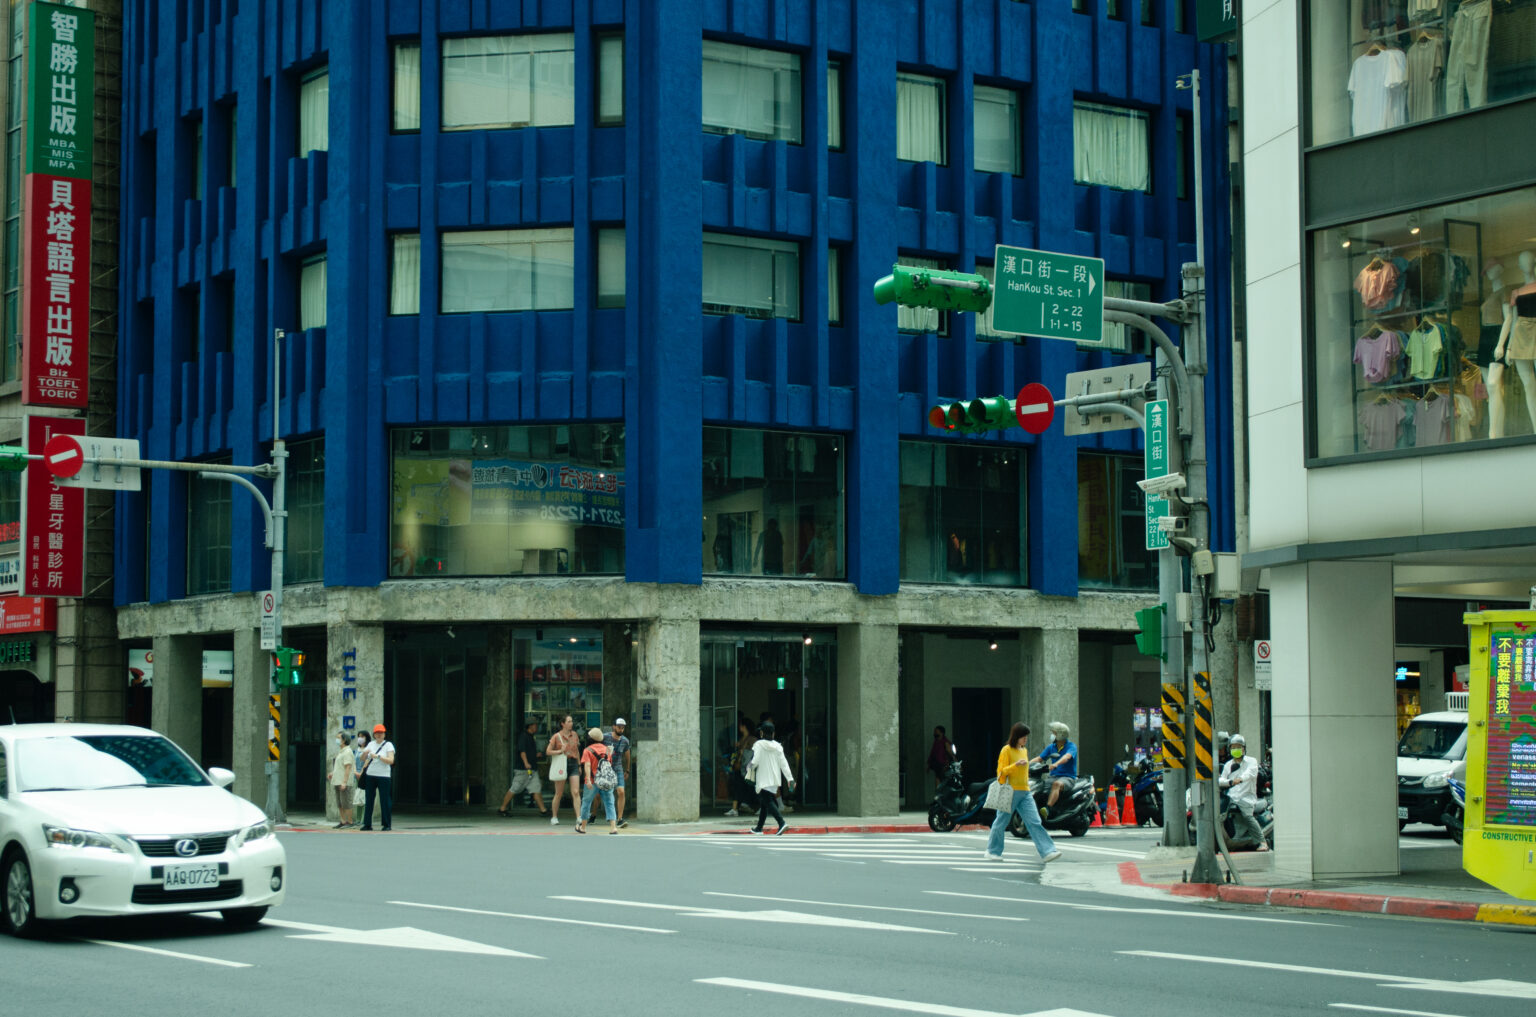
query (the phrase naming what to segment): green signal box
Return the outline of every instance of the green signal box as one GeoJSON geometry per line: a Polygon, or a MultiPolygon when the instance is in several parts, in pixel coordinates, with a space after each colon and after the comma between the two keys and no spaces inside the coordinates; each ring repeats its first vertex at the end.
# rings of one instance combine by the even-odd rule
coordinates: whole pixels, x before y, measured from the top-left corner
{"type": "Polygon", "coordinates": [[[1162,646],[1162,630],[1163,616],[1166,610],[1165,604],[1135,612],[1138,629],[1135,639],[1139,651],[1143,654],[1165,659],[1162,646]]]}
{"type": "Polygon", "coordinates": [[[293,686],[301,683],[306,659],[305,653],[297,649],[286,647],[280,647],[271,653],[273,671],[272,678],[278,686],[293,686]]]}
{"type": "Polygon", "coordinates": [[[0,447],[0,471],[11,472],[18,472],[26,469],[29,463],[26,450],[17,446],[4,445],[0,447]]]}
{"type": "Polygon", "coordinates": [[[881,278],[874,284],[873,291],[876,302],[880,304],[895,302],[903,306],[978,312],[983,312],[991,306],[993,291],[991,284],[980,274],[902,265],[893,265],[892,274],[881,278]]]}

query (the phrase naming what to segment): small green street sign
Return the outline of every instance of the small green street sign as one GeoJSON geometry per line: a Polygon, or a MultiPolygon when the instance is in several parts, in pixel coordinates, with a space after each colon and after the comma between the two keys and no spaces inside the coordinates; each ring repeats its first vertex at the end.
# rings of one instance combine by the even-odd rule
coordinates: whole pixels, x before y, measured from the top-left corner
{"type": "Polygon", "coordinates": [[[1169,514],[1169,505],[1166,497],[1161,496],[1145,495],[1146,536],[1146,549],[1150,551],[1170,548],[1170,534],[1159,527],[1159,519],[1169,514]]]}
{"type": "MultiPolygon", "coordinates": [[[[1149,401],[1145,404],[1144,475],[1146,479],[1166,476],[1169,472],[1169,400],[1161,399],[1149,401]]],[[[1145,495],[1146,550],[1161,550],[1170,546],[1170,534],[1160,528],[1158,520],[1169,514],[1168,499],[1163,496],[1145,495]]]]}
{"type": "Polygon", "coordinates": [[[993,300],[993,327],[1001,332],[1086,343],[1102,343],[1103,335],[1104,263],[1102,259],[998,245],[995,250],[995,294],[993,300]]]}

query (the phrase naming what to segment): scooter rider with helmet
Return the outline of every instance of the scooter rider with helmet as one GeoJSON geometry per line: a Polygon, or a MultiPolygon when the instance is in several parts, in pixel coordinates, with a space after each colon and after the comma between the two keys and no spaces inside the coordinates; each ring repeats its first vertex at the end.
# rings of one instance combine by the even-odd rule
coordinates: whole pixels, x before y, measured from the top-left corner
{"type": "Polygon", "coordinates": [[[1046,805],[1041,811],[1043,818],[1055,806],[1062,791],[1070,786],[1077,776],[1077,762],[1078,750],[1075,744],[1069,740],[1070,728],[1064,723],[1057,721],[1047,725],[1053,736],[1053,740],[1031,763],[1047,763],[1046,775],[1053,780],[1046,805]]]}
{"type": "Polygon", "coordinates": [[[1234,818],[1234,845],[1255,844],[1258,851],[1267,851],[1268,847],[1261,828],[1253,816],[1258,801],[1257,788],[1259,773],[1258,763],[1246,754],[1246,741],[1243,735],[1234,733],[1230,738],[1229,747],[1231,757],[1221,770],[1218,786],[1229,789],[1229,798],[1236,811],[1234,818]]]}

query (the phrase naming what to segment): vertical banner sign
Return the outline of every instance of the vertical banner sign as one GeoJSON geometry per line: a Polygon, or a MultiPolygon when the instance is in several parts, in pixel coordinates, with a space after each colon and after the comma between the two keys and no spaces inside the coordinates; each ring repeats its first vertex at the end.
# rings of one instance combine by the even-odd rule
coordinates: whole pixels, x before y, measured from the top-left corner
{"type": "Polygon", "coordinates": [[[39,2],[29,8],[26,87],[28,116],[24,163],[22,403],[84,409],[88,395],[89,259],[94,112],[93,15],[90,11],[39,2]]]}
{"type": "MultiPolygon", "coordinates": [[[[1166,476],[1169,471],[1169,400],[1152,400],[1145,404],[1144,477],[1149,479],[1166,476]]],[[[1170,547],[1170,535],[1159,526],[1158,520],[1170,512],[1167,497],[1147,494],[1145,498],[1146,550],[1160,550],[1170,547]]]]}
{"type": "Polygon", "coordinates": [[[1485,823],[1536,828],[1536,637],[1528,631],[1494,631],[1491,636],[1485,794],[1485,823]]]}
{"type": "MultiPolygon", "coordinates": [[[[84,595],[85,549],[85,489],[60,487],[41,459],[30,461],[23,474],[22,489],[22,568],[21,593],[25,596],[80,597],[84,595]]],[[[49,438],[59,434],[85,435],[85,420],[78,418],[28,416],[25,425],[28,450],[40,452],[49,438]]]]}

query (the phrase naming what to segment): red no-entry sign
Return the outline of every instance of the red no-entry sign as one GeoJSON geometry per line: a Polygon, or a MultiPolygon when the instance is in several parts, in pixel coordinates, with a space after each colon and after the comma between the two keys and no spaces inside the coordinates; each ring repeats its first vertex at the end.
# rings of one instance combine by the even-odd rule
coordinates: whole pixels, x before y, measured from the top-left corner
{"type": "Polygon", "coordinates": [[[1037,435],[1046,432],[1054,418],[1055,408],[1054,398],[1047,387],[1038,383],[1029,383],[1019,390],[1016,401],[1016,416],[1019,424],[1026,432],[1037,435]]]}
{"type": "Polygon", "coordinates": [[[56,434],[45,443],[43,454],[46,467],[53,476],[66,478],[75,476],[82,468],[84,459],[83,450],[78,439],[70,435],[56,434]]]}

